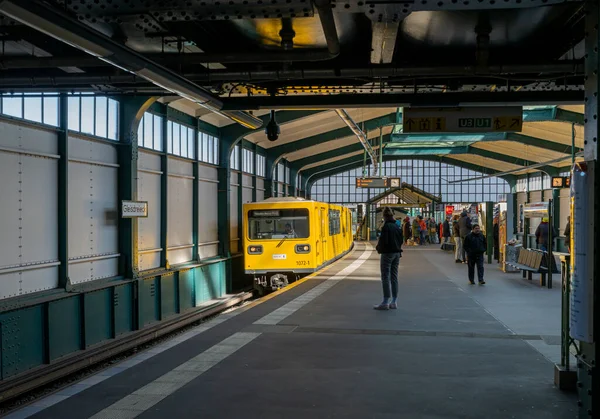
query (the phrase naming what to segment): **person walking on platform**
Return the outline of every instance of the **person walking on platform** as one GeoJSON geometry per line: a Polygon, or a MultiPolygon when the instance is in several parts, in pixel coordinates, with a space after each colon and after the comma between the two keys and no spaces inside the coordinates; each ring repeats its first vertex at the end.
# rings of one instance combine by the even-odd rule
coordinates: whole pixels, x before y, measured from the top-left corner
{"type": "Polygon", "coordinates": [[[427,224],[424,220],[422,216],[418,216],[419,220],[420,238],[421,245],[425,245],[428,236],[427,233],[427,224]]]}
{"type": "Polygon", "coordinates": [[[467,212],[463,211],[460,216],[458,223],[459,225],[460,237],[462,241],[462,258],[464,264],[465,262],[466,256],[465,252],[464,241],[466,237],[472,230],[471,220],[468,216],[467,212]]]}
{"type": "Polygon", "coordinates": [[[419,243],[420,245],[420,225],[417,217],[416,216],[413,220],[412,225],[412,231],[413,239],[415,244],[419,243]]]}
{"type": "Polygon", "coordinates": [[[386,207],[383,212],[385,221],[376,249],[381,256],[380,261],[381,280],[383,289],[383,299],[381,303],[373,307],[377,310],[397,309],[398,283],[398,268],[402,250],[402,231],[395,223],[393,211],[386,207]]]}
{"type": "MultiPolygon", "coordinates": [[[[539,246],[542,251],[547,251],[549,246],[551,246],[551,243],[549,243],[549,231],[550,227],[548,223],[549,218],[544,217],[541,222],[538,226],[535,232],[536,242],[539,246]]],[[[553,238],[557,237],[557,233],[556,229],[552,226],[552,236],[553,238]]]]}
{"type": "Polygon", "coordinates": [[[410,220],[408,216],[404,219],[403,228],[404,244],[407,244],[408,241],[411,237],[411,229],[410,220]]]}
{"type": "Polygon", "coordinates": [[[441,245],[441,249],[444,249],[444,245],[447,244],[450,238],[452,233],[449,221],[449,217],[446,217],[446,218],[443,223],[442,228],[442,234],[443,240],[441,245]]]}
{"type": "Polygon", "coordinates": [[[477,265],[478,280],[480,285],[485,284],[484,277],[484,260],[483,256],[487,249],[486,239],[483,233],[481,233],[480,228],[478,224],[474,224],[472,227],[472,231],[465,237],[464,244],[464,249],[467,255],[468,271],[468,276],[470,284],[474,284],[474,275],[475,265],[477,265]]]}
{"type": "Polygon", "coordinates": [[[463,263],[464,258],[463,253],[463,244],[462,240],[460,236],[459,219],[459,215],[454,215],[452,225],[452,236],[454,240],[455,244],[455,259],[456,263],[463,263]]]}

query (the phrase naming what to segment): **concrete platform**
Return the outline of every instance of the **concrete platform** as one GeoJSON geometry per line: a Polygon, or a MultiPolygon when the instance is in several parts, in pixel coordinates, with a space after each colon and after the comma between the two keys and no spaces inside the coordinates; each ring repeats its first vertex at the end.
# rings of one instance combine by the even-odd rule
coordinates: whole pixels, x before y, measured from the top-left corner
{"type": "Polygon", "coordinates": [[[560,287],[555,291],[535,287],[489,266],[485,286],[468,286],[465,265],[458,265],[438,247],[407,249],[401,261],[399,309],[382,312],[371,309],[382,298],[378,270],[378,256],[370,244],[360,242],[349,256],[322,273],[264,302],[233,311],[140,355],[12,414],[11,418],[266,418],[402,418],[413,419],[484,418],[563,419],[576,416],[576,397],[561,392],[553,386],[554,366],[543,345],[551,347],[560,331],[560,287]]]}

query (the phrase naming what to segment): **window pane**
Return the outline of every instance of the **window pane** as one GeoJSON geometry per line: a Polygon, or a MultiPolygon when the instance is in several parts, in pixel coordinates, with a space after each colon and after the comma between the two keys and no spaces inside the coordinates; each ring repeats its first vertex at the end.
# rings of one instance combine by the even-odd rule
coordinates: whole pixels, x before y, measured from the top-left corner
{"type": "Polygon", "coordinates": [[[203,134],[202,152],[203,160],[206,162],[212,162],[212,160],[209,155],[209,143],[213,142],[212,136],[206,135],[208,134],[203,134]]]}
{"type": "Polygon", "coordinates": [[[214,158],[212,163],[217,165],[220,163],[219,158],[219,139],[215,137],[214,139],[213,148],[214,154],[214,158]]]}
{"type": "Polygon", "coordinates": [[[194,134],[194,130],[192,128],[188,128],[188,156],[193,159],[196,159],[195,152],[194,134]]]}
{"type": "Polygon", "coordinates": [[[95,135],[106,138],[108,128],[107,124],[108,110],[108,101],[106,97],[96,97],[96,114],[95,135]]]}
{"type": "Polygon", "coordinates": [[[173,123],[173,154],[178,155],[180,155],[180,130],[181,126],[177,123],[173,123]]]}
{"type": "Polygon", "coordinates": [[[79,109],[80,97],[68,97],[68,128],[72,130],[79,131],[80,129],[79,113],[79,109]]]}
{"type": "Polygon", "coordinates": [[[168,120],[167,133],[167,153],[172,153],[173,132],[173,122],[169,121],[168,120]]]}
{"type": "Polygon", "coordinates": [[[143,142],[143,146],[151,149],[153,146],[153,114],[146,113],[143,118],[144,128],[143,137],[144,135],[143,142]]]}
{"type": "Polygon", "coordinates": [[[25,119],[37,122],[42,122],[42,97],[24,97],[24,117],[25,119]]]}
{"type": "Polygon", "coordinates": [[[187,132],[188,132],[186,127],[182,125],[181,128],[181,156],[186,157],[188,157],[187,150],[187,141],[188,143],[187,132]]]}
{"type": "Polygon", "coordinates": [[[154,142],[153,148],[158,151],[163,151],[163,139],[162,124],[163,118],[159,116],[153,114],[154,136],[153,134],[154,142]]]}
{"type": "Polygon", "coordinates": [[[108,138],[115,140],[119,139],[118,138],[118,105],[119,105],[118,101],[109,98],[108,103],[109,108],[108,115],[108,138]]]}
{"type": "Polygon", "coordinates": [[[54,126],[58,126],[58,97],[47,97],[43,99],[44,113],[43,117],[44,121],[42,121],[46,124],[54,126]]]}
{"type": "Polygon", "coordinates": [[[19,118],[23,118],[23,108],[22,97],[3,96],[3,113],[7,115],[19,118]]]}
{"type": "Polygon", "coordinates": [[[81,97],[81,127],[80,131],[83,133],[94,134],[94,97],[87,97],[83,96],[85,97],[81,97]]]}

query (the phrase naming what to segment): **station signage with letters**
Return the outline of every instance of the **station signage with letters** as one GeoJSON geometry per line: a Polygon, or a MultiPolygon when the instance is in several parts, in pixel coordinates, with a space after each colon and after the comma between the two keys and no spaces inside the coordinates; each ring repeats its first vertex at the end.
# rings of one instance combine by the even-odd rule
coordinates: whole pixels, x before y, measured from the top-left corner
{"type": "Polygon", "coordinates": [[[483,107],[407,108],[403,108],[403,133],[441,133],[445,132],[466,133],[507,132],[522,132],[523,118],[523,112],[522,107],[514,106],[512,107],[483,107]]]}
{"type": "Polygon", "coordinates": [[[121,213],[123,218],[143,218],[148,216],[148,201],[128,201],[124,200],[122,203],[122,211],[121,213]]]}
{"type": "Polygon", "coordinates": [[[356,188],[396,188],[401,186],[401,180],[398,178],[382,178],[371,177],[367,178],[356,178],[356,188]]]}
{"type": "Polygon", "coordinates": [[[552,177],[551,182],[552,188],[569,188],[570,186],[570,177],[564,177],[560,176],[562,177],[552,177]]]}

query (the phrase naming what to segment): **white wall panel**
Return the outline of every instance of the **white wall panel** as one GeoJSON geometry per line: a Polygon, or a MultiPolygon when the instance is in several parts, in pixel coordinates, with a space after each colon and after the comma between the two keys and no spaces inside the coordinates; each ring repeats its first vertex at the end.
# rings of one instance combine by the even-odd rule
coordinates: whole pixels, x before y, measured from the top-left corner
{"type": "Polygon", "coordinates": [[[202,164],[199,164],[198,169],[198,174],[200,179],[218,180],[218,172],[216,167],[202,164]]]}
{"type": "Polygon", "coordinates": [[[251,175],[243,174],[242,179],[242,184],[243,186],[252,187],[252,177],[251,175]]]}
{"type": "Polygon", "coordinates": [[[257,190],[256,193],[256,198],[257,202],[263,201],[264,199],[264,191],[262,190],[257,190]]]}
{"type": "MultiPolygon", "coordinates": [[[[20,227],[21,223],[19,222],[20,214],[21,202],[19,182],[19,169],[20,167],[19,156],[11,153],[4,153],[0,151],[0,215],[0,268],[4,266],[8,266],[20,263],[20,227]]],[[[6,280],[0,277],[0,281],[6,280]]]]}
{"type": "Polygon", "coordinates": [[[242,199],[243,203],[248,203],[252,202],[252,188],[244,187],[242,191],[242,199]]]}
{"type": "Polygon", "coordinates": [[[117,151],[115,146],[102,142],[85,139],[81,137],[71,135],[69,138],[69,159],[80,159],[106,163],[117,163],[117,151]]]}
{"type": "Polygon", "coordinates": [[[8,298],[35,292],[57,288],[58,267],[48,267],[46,268],[27,270],[20,272],[0,273],[0,299],[8,298]]]}
{"type": "Polygon", "coordinates": [[[160,155],[153,153],[145,151],[140,150],[138,156],[138,169],[144,169],[157,171],[161,171],[161,164],[160,155]]]}
{"type": "Polygon", "coordinates": [[[23,123],[0,121],[0,147],[16,149],[21,149],[35,152],[51,154],[57,154],[57,135],[55,131],[23,125],[23,123]]]}
{"type": "Polygon", "coordinates": [[[181,159],[170,156],[168,164],[169,173],[189,176],[193,176],[193,165],[191,161],[185,159],[181,159]]]}
{"type": "Polygon", "coordinates": [[[21,192],[22,206],[22,236],[21,240],[22,252],[22,263],[54,260],[58,260],[57,199],[57,174],[58,164],[57,160],[22,156],[21,192]]]}
{"type": "MultiPolygon", "coordinates": [[[[160,248],[161,212],[161,175],[139,171],[138,174],[138,200],[148,202],[148,218],[138,218],[138,246],[141,251],[152,249],[160,248]]],[[[140,270],[152,269],[160,266],[160,252],[145,254],[140,254],[140,270]]]]}
{"type": "Polygon", "coordinates": [[[69,265],[69,275],[73,284],[87,282],[100,279],[113,277],[118,275],[118,257],[113,258],[82,262],[76,261],[71,261],[69,265]]]}
{"type": "MultiPolygon", "coordinates": [[[[175,175],[169,175],[168,182],[168,216],[167,223],[168,227],[167,238],[168,247],[173,247],[193,244],[193,185],[194,179],[183,178],[175,175]]],[[[189,261],[193,259],[191,249],[168,250],[167,258],[170,264],[176,264],[189,261]]]]}
{"type": "MultiPolygon", "coordinates": [[[[198,213],[199,235],[198,239],[199,243],[199,249],[198,251],[200,259],[210,258],[218,255],[218,183],[200,180],[198,182],[198,213]]],[[[217,169],[205,167],[205,169],[211,169],[203,172],[205,179],[209,179],[216,178],[217,169]]]]}
{"type": "Polygon", "coordinates": [[[258,190],[263,189],[264,189],[264,179],[259,177],[257,177],[256,182],[256,187],[258,190]]]}

